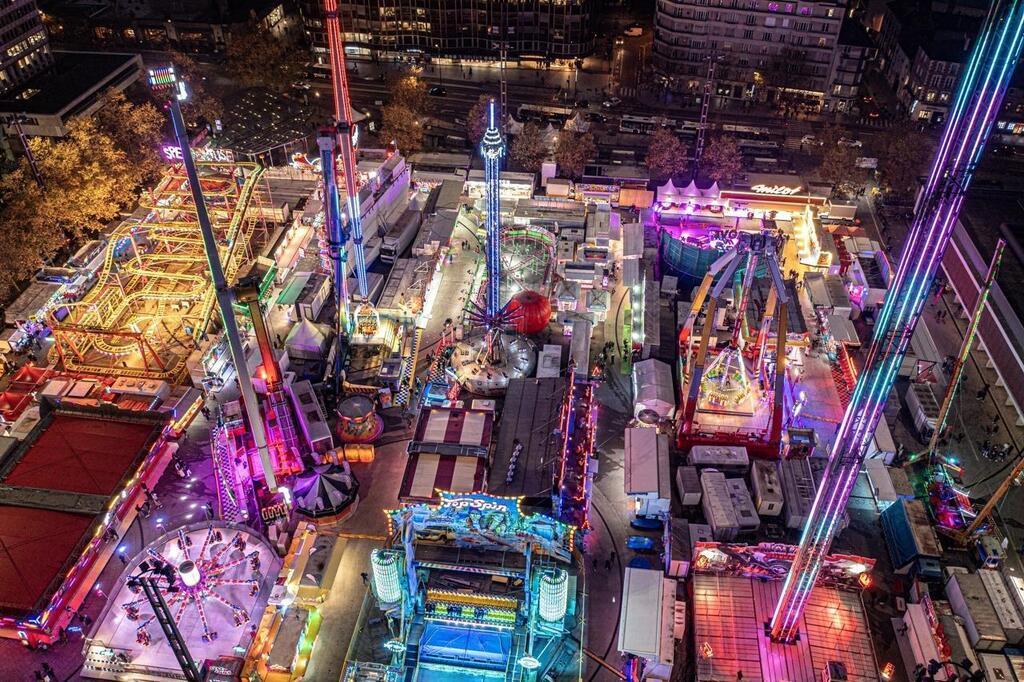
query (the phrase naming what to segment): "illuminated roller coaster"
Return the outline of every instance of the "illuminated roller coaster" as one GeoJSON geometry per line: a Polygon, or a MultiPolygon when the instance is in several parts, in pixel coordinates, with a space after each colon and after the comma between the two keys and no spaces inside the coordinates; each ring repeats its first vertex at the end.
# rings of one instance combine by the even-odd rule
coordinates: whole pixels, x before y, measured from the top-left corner
{"type": "MultiPolygon", "coordinates": [[[[142,221],[125,221],[112,232],[95,285],[82,300],[68,305],[64,320],[51,319],[59,359],[67,370],[176,381],[186,372],[185,361],[207,331],[215,301],[194,204],[183,169],[173,165],[140,205],[149,211],[142,221]]],[[[241,266],[253,258],[248,246],[262,211],[249,211],[261,201],[256,189],[263,170],[253,163],[198,163],[204,193],[229,282],[234,280],[241,266]]]]}

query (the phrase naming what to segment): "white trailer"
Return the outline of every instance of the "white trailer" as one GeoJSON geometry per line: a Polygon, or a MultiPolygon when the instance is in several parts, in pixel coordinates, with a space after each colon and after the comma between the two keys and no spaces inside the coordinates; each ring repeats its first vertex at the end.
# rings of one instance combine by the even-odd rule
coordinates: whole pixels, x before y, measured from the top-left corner
{"type": "Polygon", "coordinates": [[[897,501],[898,497],[887,467],[883,459],[868,459],[864,461],[863,467],[868,479],[871,491],[879,510],[883,511],[897,501]]]}
{"type": "Polygon", "coordinates": [[[734,507],[726,477],[721,471],[709,469],[702,472],[701,477],[702,499],[702,507],[707,524],[711,527],[713,539],[720,542],[730,542],[734,540],[740,529],[739,520],[734,507]]]}
{"type": "Polygon", "coordinates": [[[627,567],[625,572],[620,613],[617,648],[621,654],[631,654],[646,660],[645,679],[668,680],[671,676],[674,659],[673,627],[675,610],[676,581],[665,577],[662,571],[657,570],[627,567]]]}
{"type": "Polygon", "coordinates": [[[1017,608],[1019,613],[1024,614],[1024,576],[1010,566],[1009,562],[1005,562],[1003,567],[1002,573],[1007,589],[1009,595],[1017,608]]]}
{"type": "Polygon", "coordinates": [[[717,470],[733,474],[746,474],[750,461],[746,448],[739,446],[715,446],[697,445],[692,447],[687,456],[687,463],[700,468],[711,467],[717,470]]]}
{"type": "Polygon", "coordinates": [[[1024,638],[1024,620],[1016,606],[1005,581],[998,571],[990,569],[979,569],[978,574],[996,613],[1009,645],[1018,645],[1024,638]]]}
{"type": "Polygon", "coordinates": [[[626,428],[625,433],[625,467],[624,486],[625,494],[632,500],[634,513],[638,517],[648,517],[667,518],[671,507],[671,488],[669,464],[669,443],[668,436],[660,433],[655,428],[644,427],[640,428],[626,428]]]}
{"type": "Polygon", "coordinates": [[[743,479],[734,478],[727,480],[730,498],[736,515],[740,533],[754,533],[760,528],[760,520],[754,503],[743,479]]]}
{"type": "Polygon", "coordinates": [[[774,462],[762,460],[756,460],[752,463],[751,476],[751,486],[757,513],[763,516],[777,516],[782,513],[784,498],[777,468],[774,462]]]}
{"type": "Polygon", "coordinates": [[[905,394],[905,399],[914,424],[919,434],[929,437],[936,426],[940,406],[936,398],[931,384],[925,383],[911,383],[905,394]]]}
{"type": "Polygon", "coordinates": [[[960,574],[951,576],[946,584],[946,595],[954,613],[962,619],[971,644],[977,651],[1000,651],[1007,643],[1006,636],[1000,624],[998,616],[989,598],[981,577],[976,574],[960,574]]]}
{"type": "Polygon", "coordinates": [[[690,507],[699,505],[701,501],[701,492],[700,477],[696,466],[681,466],[677,468],[675,476],[679,498],[681,503],[684,507],[690,507]]]}

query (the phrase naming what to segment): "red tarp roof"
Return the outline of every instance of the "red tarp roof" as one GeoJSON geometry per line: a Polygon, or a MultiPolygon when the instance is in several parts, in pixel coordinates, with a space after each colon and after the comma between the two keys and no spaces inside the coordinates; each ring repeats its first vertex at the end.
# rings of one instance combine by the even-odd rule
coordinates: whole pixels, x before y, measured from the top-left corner
{"type": "Polygon", "coordinates": [[[47,588],[60,571],[93,521],[92,516],[46,510],[0,505],[0,607],[28,611],[40,608],[40,600],[46,596],[47,588]]]}
{"type": "Polygon", "coordinates": [[[480,457],[470,456],[440,455],[432,453],[414,453],[408,460],[399,495],[399,500],[429,500],[437,498],[436,490],[470,493],[482,491],[484,486],[485,460],[480,457]]]}
{"type": "Polygon", "coordinates": [[[153,424],[135,423],[57,415],[19,461],[4,481],[7,485],[31,487],[91,494],[110,495],[153,432],[153,424]]]}
{"type": "Polygon", "coordinates": [[[485,447],[490,443],[494,417],[494,412],[452,408],[428,408],[420,411],[420,415],[413,441],[485,447]]]}

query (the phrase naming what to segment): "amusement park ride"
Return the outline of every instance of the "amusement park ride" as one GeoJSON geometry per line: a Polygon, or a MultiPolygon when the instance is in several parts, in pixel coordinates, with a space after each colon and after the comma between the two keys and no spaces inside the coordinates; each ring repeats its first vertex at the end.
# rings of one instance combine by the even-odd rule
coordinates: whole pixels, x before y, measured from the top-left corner
{"type": "Polygon", "coordinates": [[[738,232],[732,246],[713,263],[699,286],[678,338],[683,374],[683,414],[679,429],[679,445],[685,447],[700,444],[740,445],[771,456],[779,453],[783,420],[786,359],[786,332],[788,295],[776,258],[783,244],[777,233],[765,231],[760,234],[738,232]],[[748,340],[743,332],[748,298],[758,264],[763,264],[770,278],[771,287],[764,315],[755,337],[748,340]],[[731,335],[722,349],[713,348],[719,300],[741,265],[745,267],[740,291],[736,298],[735,312],[731,335]],[[774,358],[769,355],[769,337],[774,319],[777,326],[774,358]],[[694,329],[702,313],[703,319],[699,335],[695,339],[694,329]]]}
{"type": "MultiPolygon", "coordinates": [[[[330,60],[335,121],[333,126],[323,129],[318,137],[321,159],[324,201],[330,253],[334,268],[334,291],[338,313],[338,340],[346,338],[355,333],[370,338],[376,331],[379,321],[369,297],[367,272],[363,247],[363,236],[356,154],[353,142],[354,128],[347,78],[347,71],[340,25],[337,0],[324,0],[325,30],[327,34],[330,60]],[[358,288],[359,302],[353,321],[346,273],[347,243],[351,236],[358,288]],[[345,211],[341,208],[337,168],[336,149],[340,149],[346,196],[345,211]]],[[[335,360],[340,363],[342,359],[339,352],[335,360]]],[[[335,371],[336,378],[340,381],[340,371],[335,371]]]]}
{"type": "Polygon", "coordinates": [[[799,637],[803,613],[825,561],[884,406],[931,288],[976,168],[987,141],[1024,44],[1024,3],[1020,0],[994,0],[962,75],[929,176],[918,201],[913,222],[896,274],[876,323],[868,355],[833,443],[825,472],[803,531],[801,541],[769,626],[773,641],[791,643],[799,637]]]}
{"type": "Polygon", "coordinates": [[[514,325],[522,314],[518,305],[501,304],[501,237],[500,164],[505,152],[505,142],[499,130],[496,104],[492,99],[489,109],[489,124],[481,143],[481,154],[485,162],[486,237],[484,249],[486,257],[486,288],[483,306],[473,301],[474,309],[468,313],[469,319],[482,330],[481,334],[456,344],[452,357],[452,366],[461,384],[473,393],[484,395],[502,395],[510,380],[530,376],[537,361],[532,342],[523,336],[509,333],[508,329],[514,325]]]}

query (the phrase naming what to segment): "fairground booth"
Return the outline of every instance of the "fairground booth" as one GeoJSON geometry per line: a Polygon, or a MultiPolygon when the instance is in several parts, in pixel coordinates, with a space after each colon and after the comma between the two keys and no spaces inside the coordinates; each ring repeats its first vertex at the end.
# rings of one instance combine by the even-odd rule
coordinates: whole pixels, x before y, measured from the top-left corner
{"type": "Polygon", "coordinates": [[[418,504],[387,512],[395,544],[389,549],[375,550],[372,556],[372,583],[377,605],[389,621],[394,638],[385,645],[391,660],[351,662],[348,674],[372,664],[408,680],[521,680],[527,672],[559,679],[580,674],[582,613],[574,559],[575,528],[546,516],[524,514],[519,499],[479,494],[442,493],[437,505],[418,504]]]}
{"type": "Polygon", "coordinates": [[[136,507],[144,500],[143,484],[154,486],[178,446],[164,439],[169,418],[151,411],[117,415],[109,409],[103,414],[65,407],[57,409],[49,402],[30,408],[19,422],[25,437],[0,460],[0,520],[0,636],[18,639],[28,647],[55,642],[83,602],[100,571],[115,551],[125,546],[120,540],[136,517],[136,507]]]}

